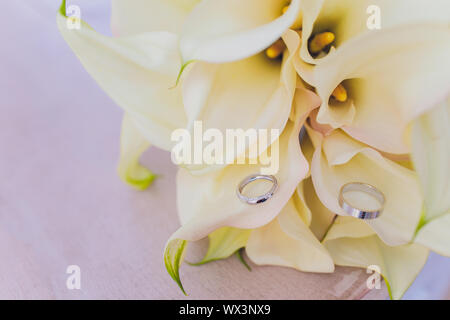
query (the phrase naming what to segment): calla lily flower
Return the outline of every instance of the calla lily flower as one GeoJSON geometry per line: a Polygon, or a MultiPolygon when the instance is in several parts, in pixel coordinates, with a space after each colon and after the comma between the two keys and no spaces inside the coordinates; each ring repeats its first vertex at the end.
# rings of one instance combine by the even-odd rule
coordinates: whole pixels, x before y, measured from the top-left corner
{"type": "Polygon", "coordinates": [[[417,231],[415,242],[422,244],[439,253],[446,256],[450,256],[450,141],[450,100],[448,99],[414,121],[412,125],[411,134],[413,157],[414,164],[419,176],[423,193],[425,197],[424,215],[417,231]]]}
{"type": "Polygon", "coordinates": [[[412,125],[411,142],[412,140],[412,158],[421,183],[423,192],[425,196],[425,220],[429,221],[442,215],[450,212],[450,107],[450,98],[415,120],[412,125]]]}
{"type": "Polygon", "coordinates": [[[394,246],[408,243],[412,240],[421,217],[423,200],[417,176],[414,172],[384,157],[377,151],[353,139],[340,130],[336,130],[325,137],[309,128],[308,132],[315,146],[315,150],[311,165],[311,175],[317,195],[323,204],[331,211],[340,215],[347,215],[339,205],[338,200],[341,186],[350,182],[360,182],[370,184],[383,192],[386,198],[383,214],[375,220],[367,222],[383,241],[389,245],[394,246]]]}
{"type": "Polygon", "coordinates": [[[302,4],[303,16],[302,41],[300,52],[301,61],[296,62],[297,70],[302,78],[315,87],[322,100],[322,105],[317,116],[317,121],[322,124],[327,124],[335,128],[341,128],[353,137],[381,151],[396,154],[409,153],[409,149],[403,134],[409,122],[444,98],[449,93],[450,73],[450,64],[447,58],[450,54],[450,35],[448,11],[450,7],[449,1],[441,0],[430,2],[421,0],[375,1],[348,1],[334,0],[312,1],[304,0],[302,4]],[[370,30],[367,25],[368,16],[366,9],[375,5],[380,9],[381,30],[370,30]],[[320,54],[311,55],[311,45],[317,37],[324,36],[327,32],[332,34],[332,42],[327,45],[327,39],[321,40],[324,46],[320,54]]]}
{"type": "Polygon", "coordinates": [[[96,81],[125,112],[128,119],[124,119],[122,143],[121,162],[119,166],[119,175],[127,182],[140,189],[149,184],[153,179],[151,174],[147,171],[143,175],[143,168],[134,168],[138,163],[139,156],[150,144],[165,150],[170,150],[174,144],[170,139],[171,132],[176,129],[185,126],[187,122],[182,102],[182,88],[169,89],[176,80],[181,63],[181,58],[178,48],[178,37],[173,33],[158,31],[118,38],[110,38],[97,33],[86,23],[81,21],[81,29],[68,29],[65,7],[65,0],[62,5],[57,17],[57,21],[59,29],[64,38],[78,57],[85,68],[96,81]],[[147,140],[147,145],[143,142],[136,147],[130,147],[129,143],[134,139],[143,140],[147,140]]]}
{"type": "Polygon", "coordinates": [[[64,1],[57,18],[59,29],[64,38],[78,57],[85,68],[114,101],[126,111],[134,120],[138,128],[151,144],[169,151],[174,143],[170,139],[171,132],[177,128],[185,126],[186,118],[182,104],[181,89],[169,90],[177,76],[181,63],[176,35],[168,32],[154,32],[121,38],[110,38],[97,33],[89,25],[82,21],[80,29],[67,29],[64,1]],[[172,112],[167,112],[167,108],[172,108],[172,112]]]}
{"type": "Polygon", "coordinates": [[[306,126],[315,150],[311,163],[311,176],[317,196],[326,208],[312,211],[322,217],[322,231],[333,213],[339,214],[327,231],[323,243],[336,265],[369,268],[376,267],[386,281],[391,298],[400,299],[424,266],[430,249],[445,255],[449,255],[450,240],[447,235],[450,222],[448,198],[449,138],[448,131],[449,112],[448,106],[445,102],[413,122],[411,137],[413,142],[415,165],[419,174],[410,169],[384,157],[377,151],[355,140],[340,130],[331,130],[327,127],[317,125],[310,115],[311,126],[306,126]],[[386,201],[383,213],[377,220],[362,221],[346,215],[337,203],[340,187],[346,183],[355,181],[366,183],[374,186],[385,194],[386,201]],[[425,192],[425,202],[421,189],[428,187],[433,188],[438,187],[439,191],[425,192]]]}
{"type": "Polygon", "coordinates": [[[449,234],[450,226],[450,214],[448,213],[434,219],[419,227],[417,234],[414,240],[415,243],[421,244],[427,247],[441,255],[448,257],[450,257],[450,238],[449,234]]]}
{"type": "Polygon", "coordinates": [[[411,121],[443,99],[449,91],[450,75],[450,64],[446,58],[450,53],[450,31],[447,26],[437,27],[397,27],[386,34],[381,31],[370,36],[356,38],[344,44],[333,54],[323,59],[315,69],[314,75],[317,92],[323,101],[317,117],[317,122],[336,128],[340,127],[353,137],[385,152],[397,154],[408,153],[409,149],[403,133],[411,121]],[[331,96],[336,87],[342,84],[347,87],[349,96],[347,102],[337,102],[331,96]],[[411,65],[415,66],[412,70],[411,65]]]}
{"type": "Polygon", "coordinates": [[[333,34],[328,44],[326,38],[322,40],[325,50],[338,48],[350,40],[356,37],[373,35],[374,30],[380,30],[384,33],[389,33],[391,29],[397,26],[410,25],[445,24],[449,22],[448,11],[449,5],[447,0],[436,0],[431,2],[422,0],[361,0],[357,1],[349,0],[303,0],[301,4],[302,18],[302,35],[305,40],[300,50],[301,59],[310,64],[319,64],[321,59],[326,56],[326,52],[319,54],[312,53],[311,43],[317,35],[327,32],[333,34]]]}
{"type": "MultiPolygon", "coordinates": [[[[292,42],[290,34],[286,34],[282,37],[289,45],[281,63],[270,60],[262,53],[240,61],[228,63],[216,64],[205,62],[195,62],[185,76],[183,83],[183,101],[188,120],[188,128],[192,131],[194,121],[202,121],[203,129],[216,128],[225,134],[227,129],[263,129],[268,130],[277,129],[281,134],[291,113],[297,78],[292,59],[298,53],[299,43],[292,42]]],[[[189,165],[185,167],[192,173],[198,174],[217,169],[218,167],[203,165],[189,165]]],[[[256,144],[258,140],[250,138],[248,144],[242,149],[237,150],[236,157],[244,153],[252,145],[256,144]]],[[[266,150],[258,150],[262,152],[266,150]]]]}

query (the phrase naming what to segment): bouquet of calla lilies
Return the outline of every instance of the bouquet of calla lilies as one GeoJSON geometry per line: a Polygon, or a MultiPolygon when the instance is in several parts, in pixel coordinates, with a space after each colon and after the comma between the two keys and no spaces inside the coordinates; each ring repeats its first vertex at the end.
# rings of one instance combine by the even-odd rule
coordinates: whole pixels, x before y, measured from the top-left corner
{"type": "MultiPolygon", "coordinates": [[[[200,264],[229,257],[245,248],[248,258],[256,264],[286,266],[305,272],[333,273],[335,265],[366,268],[376,266],[386,282],[391,298],[400,299],[425,264],[430,250],[450,257],[450,2],[445,0],[112,0],[112,38],[99,34],[85,22],[69,15],[64,0],[56,20],[61,33],[88,72],[124,111],[119,169],[120,178],[139,190],[147,189],[156,175],[139,163],[139,157],[150,145],[172,152],[176,144],[172,133],[180,128],[192,133],[197,123],[223,134],[229,129],[268,129],[279,133],[271,136],[269,144],[254,157],[242,157],[259,138],[255,138],[230,160],[245,159],[240,162],[179,164],[177,176],[177,206],[181,226],[168,240],[164,254],[164,262],[168,272],[184,292],[179,273],[187,243],[210,237],[209,249],[200,264]],[[260,172],[262,152],[276,145],[277,169],[270,176],[275,185],[270,196],[251,205],[237,196],[236,189],[244,178],[260,172]],[[352,216],[342,204],[342,187],[351,183],[368,186],[383,196],[382,213],[373,220],[352,216]],[[74,21],[80,23],[76,29],[68,27],[74,21]]],[[[369,195],[359,191],[352,199],[356,204],[371,206],[369,195]]]]}

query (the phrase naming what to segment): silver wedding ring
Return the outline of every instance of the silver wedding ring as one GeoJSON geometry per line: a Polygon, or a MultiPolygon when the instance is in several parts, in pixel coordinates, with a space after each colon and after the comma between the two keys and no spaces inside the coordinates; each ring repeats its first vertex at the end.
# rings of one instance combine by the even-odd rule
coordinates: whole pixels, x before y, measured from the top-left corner
{"type": "Polygon", "coordinates": [[[272,197],[276,191],[278,187],[278,183],[276,178],[272,175],[264,175],[254,174],[256,175],[251,175],[247,177],[241,182],[236,190],[238,198],[243,202],[253,205],[262,203],[266,201],[272,197]],[[270,190],[262,195],[255,197],[247,197],[242,193],[245,187],[249,184],[258,180],[267,180],[272,182],[272,186],[270,190]]]}
{"type": "Polygon", "coordinates": [[[339,195],[339,204],[342,209],[347,213],[352,216],[359,219],[374,219],[380,216],[384,208],[385,201],[385,197],[383,193],[373,186],[368,184],[362,183],[347,183],[341,187],[339,195]],[[344,195],[348,192],[354,192],[354,191],[366,193],[368,195],[376,199],[379,204],[377,208],[370,210],[366,210],[355,206],[351,204],[345,199],[344,195]]]}

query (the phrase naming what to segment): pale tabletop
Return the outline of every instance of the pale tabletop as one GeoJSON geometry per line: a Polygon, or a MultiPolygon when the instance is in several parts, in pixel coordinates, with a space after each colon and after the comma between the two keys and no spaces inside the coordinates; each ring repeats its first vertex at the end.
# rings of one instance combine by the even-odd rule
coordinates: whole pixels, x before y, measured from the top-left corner
{"type": "MultiPolygon", "coordinates": [[[[39,13],[30,5],[17,1],[1,1],[0,8],[4,17],[0,21],[0,35],[3,41],[0,57],[0,129],[0,298],[115,299],[186,299],[165,271],[162,256],[166,240],[179,227],[175,204],[175,166],[171,164],[168,153],[151,149],[144,155],[143,162],[161,177],[145,192],[134,191],[120,181],[116,173],[119,145],[120,126],[122,113],[98,87],[83,69],[56,30],[54,12],[39,13]],[[67,290],[66,285],[66,267],[77,264],[81,269],[81,290],[67,290]]],[[[199,267],[183,266],[181,275],[190,299],[361,299],[368,293],[366,282],[368,275],[362,269],[340,268],[333,274],[318,274],[304,273],[285,268],[254,266],[252,272],[247,271],[234,256],[226,260],[199,267]]],[[[192,260],[204,251],[206,242],[192,245],[189,256],[192,260]]],[[[386,298],[385,289],[367,295],[373,298],[386,298]]]]}

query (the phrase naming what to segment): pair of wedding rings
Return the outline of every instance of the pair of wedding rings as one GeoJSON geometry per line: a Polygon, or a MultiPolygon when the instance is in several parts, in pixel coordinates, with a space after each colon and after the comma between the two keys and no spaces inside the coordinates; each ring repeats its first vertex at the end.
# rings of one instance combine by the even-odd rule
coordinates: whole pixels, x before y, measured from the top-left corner
{"type": "MultiPolygon", "coordinates": [[[[353,182],[345,184],[341,187],[338,200],[340,207],[349,215],[356,218],[365,220],[378,218],[381,214],[384,208],[385,201],[385,197],[383,193],[373,186],[365,183],[353,182]],[[351,192],[361,192],[370,196],[377,201],[378,205],[377,207],[370,210],[360,208],[346,199],[345,195],[351,192]]],[[[243,202],[252,205],[263,203],[273,197],[278,187],[278,182],[274,175],[260,175],[259,174],[247,176],[238,186],[236,192],[239,199],[243,202]],[[264,180],[272,182],[272,187],[264,194],[254,197],[249,197],[243,194],[244,188],[251,183],[258,180],[264,180]]]]}

